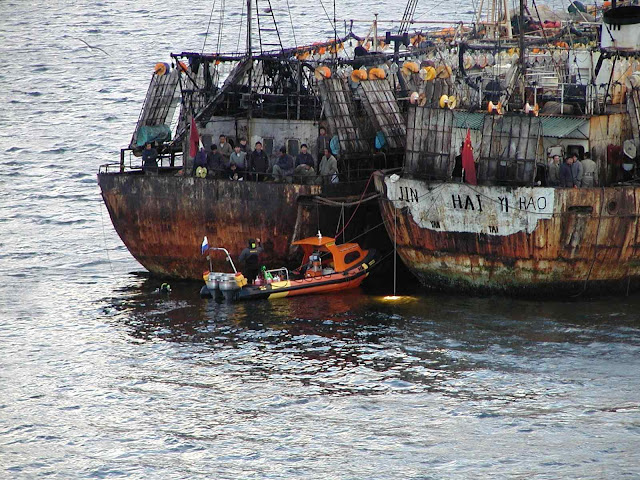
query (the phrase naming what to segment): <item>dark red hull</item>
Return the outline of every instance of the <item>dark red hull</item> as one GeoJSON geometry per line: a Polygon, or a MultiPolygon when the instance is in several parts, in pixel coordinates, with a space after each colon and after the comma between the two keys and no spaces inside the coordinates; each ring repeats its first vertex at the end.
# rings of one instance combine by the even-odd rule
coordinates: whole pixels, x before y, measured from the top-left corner
{"type": "MultiPolygon", "coordinates": [[[[290,247],[292,241],[315,235],[319,228],[327,235],[335,233],[341,209],[313,204],[313,196],[322,194],[331,197],[337,197],[360,194],[364,184],[340,184],[327,186],[246,182],[239,182],[168,175],[145,175],[134,173],[107,173],[97,175],[104,201],[115,229],[130,252],[151,273],[161,276],[199,280],[209,265],[199,251],[204,235],[208,237],[209,245],[227,248],[235,260],[250,238],[261,238],[265,251],[262,260],[265,265],[290,265],[295,262],[295,250],[290,247]]],[[[366,228],[359,219],[354,219],[346,233],[355,235],[366,228]]],[[[223,258],[214,258],[213,268],[223,271],[226,265],[223,258]]],[[[366,208],[378,208],[374,201],[357,214],[366,213],[366,208]]]]}

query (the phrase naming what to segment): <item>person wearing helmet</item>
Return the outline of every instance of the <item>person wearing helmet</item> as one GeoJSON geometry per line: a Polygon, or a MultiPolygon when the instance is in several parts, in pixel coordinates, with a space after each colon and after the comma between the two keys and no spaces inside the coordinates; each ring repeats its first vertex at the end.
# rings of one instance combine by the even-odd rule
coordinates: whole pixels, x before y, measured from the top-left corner
{"type": "Polygon", "coordinates": [[[242,274],[246,277],[249,284],[253,284],[253,283],[259,272],[260,266],[260,256],[263,251],[263,249],[260,243],[259,237],[257,240],[249,239],[247,247],[243,249],[239,257],[239,262],[242,268],[242,274]]]}

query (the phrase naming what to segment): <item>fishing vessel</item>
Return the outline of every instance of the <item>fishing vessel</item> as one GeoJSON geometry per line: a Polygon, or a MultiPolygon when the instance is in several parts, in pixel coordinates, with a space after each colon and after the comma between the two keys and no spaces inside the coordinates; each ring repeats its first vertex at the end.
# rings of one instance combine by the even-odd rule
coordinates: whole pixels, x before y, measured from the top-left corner
{"type": "Polygon", "coordinates": [[[408,69],[414,92],[406,120],[406,154],[402,170],[375,174],[375,183],[388,234],[396,244],[399,256],[425,287],[451,290],[564,297],[586,293],[627,293],[640,285],[639,198],[636,151],[640,143],[639,129],[640,57],[640,6],[613,2],[598,22],[564,21],[548,29],[540,18],[538,33],[515,36],[513,42],[461,42],[449,51],[450,58],[457,56],[453,82],[438,82],[429,67],[408,69]],[[587,154],[596,162],[595,181],[588,187],[558,187],[549,176],[549,162],[556,153],[561,159],[574,153],[581,159],[587,154]],[[460,170],[465,154],[471,158],[467,173],[460,170]]]}
{"type": "MultiPolygon", "coordinates": [[[[345,142],[347,128],[329,127],[326,112],[331,106],[323,102],[318,80],[332,73],[327,65],[347,67],[353,50],[360,40],[354,33],[306,46],[287,48],[281,43],[277,23],[270,8],[257,19],[259,39],[267,36],[267,30],[277,43],[253,45],[252,16],[255,5],[248,1],[246,18],[246,51],[238,53],[205,53],[183,52],[171,55],[171,62],[156,65],[143,107],[130,144],[121,151],[120,162],[101,166],[97,182],[115,230],[134,257],[152,273],[160,276],[190,279],[201,279],[201,261],[198,249],[193,247],[204,234],[208,235],[212,244],[227,245],[233,257],[238,255],[247,238],[264,238],[265,262],[270,265],[291,265],[294,241],[313,235],[318,230],[335,232],[342,242],[382,224],[370,176],[377,165],[371,164],[375,132],[359,125],[357,142],[345,142]],[[315,160],[315,175],[298,176],[294,171],[283,183],[273,183],[271,172],[254,171],[249,168],[235,182],[223,170],[201,178],[193,174],[195,148],[201,143],[207,152],[222,133],[237,144],[244,138],[251,149],[260,141],[272,165],[282,147],[294,158],[306,143],[315,160]],[[318,170],[323,153],[321,147],[330,145],[333,154],[338,157],[338,172],[321,177],[318,170]],[[158,167],[145,169],[140,155],[145,144],[154,143],[158,156],[158,167]],[[329,129],[330,136],[319,136],[322,127],[329,129]],[[372,187],[367,195],[361,194],[368,183],[372,187]],[[180,105],[177,123],[171,120],[180,105]]],[[[382,229],[378,228],[371,235],[362,237],[360,242],[382,245],[388,241],[382,229]]],[[[340,98],[333,94],[333,103],[355,109],[356,101],[350,96],[345,101],[341,84],[340,98]]],[[[382,166],[400,165],[402,151],[388,153],[382,166]]]]}
{"type": "Polygon", "coordinates": [[[211,247],[207,251],[211,269],[213,253],[218,252],[224,253],[227,261],[231,266],[233,273],[207,271],[202,275],[206,285],[200,291],[202,297],[211,297],[234,301],[258,299],[271,299],[313,294],[321,294],[357,288],[377,264],[379,256],[375,250],[362,250],[357,243],[344,243],[337,246],[335,238],[318,236],[295,241],[292,246],[301,248],[303,252],[302,263],[297,269],[291,271],[285,267],[267,270],[263,267],[263,272],[249,285],[242,272],[238,272],[227,249],[220,247],[211,247]]]}

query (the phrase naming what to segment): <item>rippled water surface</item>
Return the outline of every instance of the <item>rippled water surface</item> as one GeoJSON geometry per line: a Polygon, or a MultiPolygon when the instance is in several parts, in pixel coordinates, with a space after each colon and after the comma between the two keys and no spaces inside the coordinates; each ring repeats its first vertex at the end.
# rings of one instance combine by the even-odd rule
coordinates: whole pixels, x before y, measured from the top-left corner
{"type": "MultiPolygon", "coordinates": [[[[169,297],[154,293],[159,281],[146,277],[117,238],[101,201],[95,175],[100,164],[117,160],[120,147],[128,144],[154,64],[173,51],[201,51],[212,2],[161,1],[41,2],[17,0],[0,2],[0,101],[0,436],[0,478],[224,478],[391,478],[395,479],[544,478],[640,478],[640,297],[541,303],[504,299],[415,294],[394,303],[366,292],[229,306],[198,298],[198,285],[177,283],[169,297]],[[87,51],[80,38],[109,52],[87,51]]],[[[290,20],[295,23],[297,43],[333,36],[320,2],[291,2],[291,20],[286,12],[286,2],[273,2],[286,40],[291,44],[290,20]]],[[[368,17],[376,11],[389,18],[401,18],[405,4],[369,0],[339,7],[346,17],[368,17]]],[[[419,4],[417,17],[447,14],[449,18],[468,18],[469,4],[433,0],[419,4]]],[[[233,44],[243,2],[227,2],[226,43],[233,44]]],[[[332,17],[332,3],[323,2],[332,17]]]]}

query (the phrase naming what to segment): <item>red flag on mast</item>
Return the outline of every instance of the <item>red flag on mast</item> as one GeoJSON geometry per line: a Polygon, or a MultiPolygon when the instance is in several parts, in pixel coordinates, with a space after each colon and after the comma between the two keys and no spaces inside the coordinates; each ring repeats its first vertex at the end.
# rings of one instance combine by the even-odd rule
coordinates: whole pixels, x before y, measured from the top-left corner
{"type": "Polygon", "coordinates": [[[462,160],[462,167],[464,170],[464,174],[465,182],[473,185],[477,185],[476,173],[473,152],[473,148],[471,143],[470,132],[468,128],[466,138],[463,145],[462,154],[461,152],[462,160]]]}
{"type": "Polygon", "coordinates": [[[199,138],[199,133],[196,124],[195,119],[192,115],[191,122],[190,135],[189,139],[190,147],[189,153],[190,157],[195,157],[198,151],[200,139],[199,138]]]}

